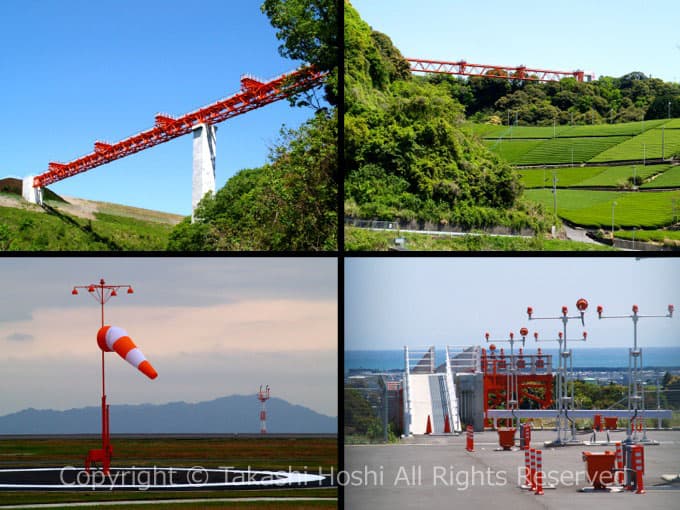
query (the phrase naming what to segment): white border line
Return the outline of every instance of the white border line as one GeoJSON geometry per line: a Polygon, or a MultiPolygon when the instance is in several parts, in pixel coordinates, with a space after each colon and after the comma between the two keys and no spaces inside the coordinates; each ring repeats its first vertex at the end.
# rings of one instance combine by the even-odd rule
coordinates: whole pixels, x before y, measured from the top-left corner
{"type": "MultiPolygon", "coordinates": [[[[75,482],[71,484],[0,484],[0,489],[29,489],[102,490],[125,489],[154,490],[161,489],[213,488],[228,487],[257,486],[284,486],[294,484],[307,484],[324,481],[325,476],[302,473],[279,471],[230,470],[198,468],[148,467],[113,467],[110,471],[130,471],[135,470],[148,471],[153,469],[163,473],[171,470],[179,471],[208,473],[212,472],[226,475],[230,473],[238,474],[261,475],[278,478],[275,479],[233,482],[205,483],[201,482],[182,484],[122,484],[118,485],[93,483],[81,484],[75,482]]],[[[25,472],[56,471],[62,473],[66,471],[75,471],[82,472],[84,469],[67,466],[62,468],[0,469],[0,472],[25,472]]],[[[92,471],[101,473],[101,469],[92,471]]]]}

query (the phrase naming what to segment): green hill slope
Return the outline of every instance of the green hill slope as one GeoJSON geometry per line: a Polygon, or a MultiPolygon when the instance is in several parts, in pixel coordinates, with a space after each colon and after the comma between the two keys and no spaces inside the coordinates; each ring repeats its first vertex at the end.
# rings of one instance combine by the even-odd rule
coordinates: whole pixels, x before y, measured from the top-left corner
{"type": "Polygon", "coordinates": [[[113,204],[76,199],[58,200],[47,200],[44,208],[25,202],[16,194],[0,193],[0,251],[138,251],[165,250],[171,230],[183,217],[180,216],[113,204]]]}

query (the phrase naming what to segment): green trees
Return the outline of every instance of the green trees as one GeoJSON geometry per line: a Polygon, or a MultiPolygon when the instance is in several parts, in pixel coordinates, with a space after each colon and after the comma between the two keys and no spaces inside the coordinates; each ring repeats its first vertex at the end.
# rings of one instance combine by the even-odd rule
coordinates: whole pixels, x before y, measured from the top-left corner
{"type": "Polygon", "coordinates": [[[333,105],[337,104],[339,96],[338,91],[338,63],[341,58],[337,33],[337,24],[338,16],[335,0],[265,0],[261,7],[262,12],[268,16],[272,25],[277,29],[277,38],[283,41],[278,50],[282,56],[311,64],[319,70],[331,73],[326,82],[326,100],[333,105]]]}
{"type": "Polygon", "coordinates": [[[337,249],[337,188],[338,176],[337,159],[338,119],[336,106],[338,99],[338,64],[337,17],[335,0],[265,0],[261,8],[277,31],[277,36],[282,42],[279,50],[282,56],[304,61],[327,73],[325,85],[325,97],[332,107],[321,105],[309,94],[290,99],[298,106],[313,106],[316,114],[296,130],[282,130],[281,141],[272,151],[269,163],[260,168],[242,170],[231,178],[213,197],[205,196],[195,212],[195,223],[187,218],[172,231],[168,245],[169,250],[197,251],[214,250],[302,250],[309,251],[337,249]]]}
{"type": "Polygon", "coordinates": [[[649,78],[637,71],[618,78],[604,76],[593,82],[579,82],[572,78],[565,78],[558,82],[543,83],[501,80],[488,78],[472,78],[468,80],[446,76],[427,76],[429,83],[446,83],[450,90],[450,96],[464,104],[466,115],[473,120],[484,122],[497,115],[504,123],[517,121],[521,125],[541,125],[573,123],[577,124],[611,122],[625,122],[666,118],[668,114],[668,101],[671,101],[671,117],[680,117],[680,85],[649,78]]]}
{"type": "Polygon", "coordinates": [[[485,147],[463,130],[464,108],[453,95],[457,93],[466,94],[456,81],[439,78],[432,81],[411,77],[408,64],[386,35],[371,30],[350,5],[345,5],[345,213],[366,218],[420,220],[441,223],[457,223],[472,227],[493,225],[504,221],[505,214],[489,211],[511,208],[521,191],[517,177],[508,165],[487,151],[485,147]]]}
{"type": "Polygon", "coordinates": [[[194,224],[187,218],[171,232],[168,249],[184,251],[223,250],[331,250],[336,248],[337,238],[337,163],[336,158],[337,122],[336,113],[321,112],[297,131],[284,131],[282,143],[273,151],[271,163],[260,168],[243,170],[236,174],[212,197],[208,195],[201,202],[196,211],[194,224]]]}

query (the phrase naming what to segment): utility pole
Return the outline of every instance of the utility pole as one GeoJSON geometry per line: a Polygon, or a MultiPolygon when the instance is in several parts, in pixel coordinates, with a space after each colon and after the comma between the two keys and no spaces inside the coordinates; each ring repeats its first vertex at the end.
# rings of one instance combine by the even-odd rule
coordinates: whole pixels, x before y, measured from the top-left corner
{"type": "Polygon", "coordinates": [[[665,142],[665,129],[662,125],[661,144],[661,157],[662,161],[664,160],[665,148],[664,146],[665,142]]]}
{"type": "Polygon", "coordinates": [[[556,214],[557,208],[556,186],[558,180],[557,179],[557,172],[555,168],[553,171],[553,190],[552,188],[554,207],[554,221],[556,224],[557,212],[556,214]]]}

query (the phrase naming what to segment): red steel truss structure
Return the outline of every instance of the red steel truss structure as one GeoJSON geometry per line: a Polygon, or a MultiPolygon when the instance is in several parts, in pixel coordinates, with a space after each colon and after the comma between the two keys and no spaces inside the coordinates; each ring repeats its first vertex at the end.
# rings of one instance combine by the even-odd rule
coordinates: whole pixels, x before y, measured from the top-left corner
{"type": "Polygon", "coordinates": [[[67,178],[189,133],[199,124],[215,124],[290,96],[294,94],[314,87],[320,84],[325,74],[310,67],[304,67],[293,72],[281,75],[267,82],[263,82],[248,76],[241,77],[241,90],[235,94],[177,118],[162,114],[156,114],[154,127],[115,143],[108,143],[97,140],[94,144],[94,151],[67,163],[49,162],[47,172],[34,177],[33,188],[41,188],[67,178]]]}
{"type": "Polygon", "coordinates": [[[558,71],[529,68],[525,66],[512,67],[469,63],[463,60],[454,62],[408,58],[411,72],[419,72],[481,77],[514,80],[547,82],[550,81],[558,81],[566,77],[572,77],[580,82],[593,80],[593,76],[580,70],[572,71],[558,71]]]}

